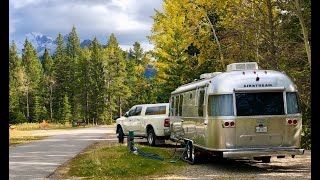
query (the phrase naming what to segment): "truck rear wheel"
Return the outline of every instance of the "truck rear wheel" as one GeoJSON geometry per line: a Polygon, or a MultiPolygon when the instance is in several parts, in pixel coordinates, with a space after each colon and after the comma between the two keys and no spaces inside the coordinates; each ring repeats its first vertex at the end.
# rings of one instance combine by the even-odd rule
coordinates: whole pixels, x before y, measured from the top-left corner
{"type": "Polygon", "coordinates": [[[148,145],[153,146],[155,145],[156,136],[153,129],[150,129],[147,134],[147,139],[148,145]]]}
{"type": "Polygon", "coordinates": [[[124,143],[124,135],[123,131],[121,127],[120,128],[119,126],[117,135],[118,139],[119,144],[120,143],[124,143]]]}

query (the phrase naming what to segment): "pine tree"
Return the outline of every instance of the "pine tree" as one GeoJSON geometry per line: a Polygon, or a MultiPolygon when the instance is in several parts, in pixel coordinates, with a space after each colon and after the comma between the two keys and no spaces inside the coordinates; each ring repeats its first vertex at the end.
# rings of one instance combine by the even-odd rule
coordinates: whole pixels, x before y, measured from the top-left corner
{"type": "Polygon", "coordinates": [[[81,85],[79,82],[79,75],[78,62],[81,55],[80,40],[77,35],[75,25],[74,27],[73,25],[72,30],[69,34],[67,43],[66,47],[66,51],[67,55],[69,58],[69,62],[67,62],[69,67],[68,74],[70,78],[71,79],[67,79],[68,82],[67,82],[70,89],[70,93],[68,95],[72,109],[71,110],[73,117],[74,118],[78,119],[80,115],[79,109],[78,106],[79,99],[76,98],[80,92],[79,90],[81,89],[81,85]]]}
{"type": "Polygon", "coordinates": [[[52,57],[51,57],[47,48],[45,48],[45,52],[44,52],[43,56],[42,60],[43,59],[41,63],[42,63],[42,67],[44,75],[45,74],[52,75],[53,67],[53,62],[52,57]]]}
{"type": "Polygon", "coordinates": [[[90,45],[90,53],[91,51],[90,58],[91,58],[88,68],[89,66],[89,78],[90,88],[89,97],[90,119],[95,120],[93,119],[98,120],[104,121],[107,119],[107,115],[106,108],[107,110],[106,95],[106,76],[104,73],[103,59],[102,48],[101,44],[98,42],[97,38],[94,38],[90,45]],[[100,117],[102,119],[99,119],[99,115],[100,117]]]}
{"type": "Polygon", "coordinates": [[[12,123],[17,122],[19,112],[21,112],[19,108],[19,100],[21,93],[18,88],[19,86],[20,81],[19,76],[19,72],[21,69],[21,60],[18,56],[16,46],[14,41],[12,41],[12,43],[9,49],[9,122],[12,123]]]}
{"type": "Polygon", "coordinates": [[[86,122],[89,118],[89,113],[91,105],[90,102],[90,92],[92,87],[90,86],[91,76],[90,72],[91,62],[91,57],[90,59],[91,54],[90,50],[85,46],[83,50],[79,59],[79,84],[81,84],[77,98],[79,101],[81,109],[81,115],[84,119],[86,122]]]}
{"type": "Polygon", "coordinates": [[[41,111],[42,109],[40,107],[39,98],[40,97],[36,96],[34,98],[34,120],[37,122],[41,122],[40,115],[41,117],[41,111]]]}
{"type": "Polygon", "coordinates": [[[69,123],[67,122],[71,123],[72,117],[71,111],[71,107],[69,103],[69,100],[67,95],[65,95],[63,101],[63,108],[62,115],[62,119],[65,123],[69,123]]]}
{"type": "Polygon", "coordinates": [[[146,59],[145,54],[143,51],[139,42],[134,42],[133,47],[133,49],[130,48],[129,53],[129,59],[127,72],[128,76],[126,81],[130,81],[128,82],[127,83],[131,93],[135,95],[129,98],[129,105],[127,108],[131,107],[136,104],[140,104],[149,103],[147,96],[147,91],[149,88],[148,84],[144,75],[145,70],[147,65],[147,62],[143,61],[146,59]]]}
{"type": "Polygon", "coordinates": [[[27,88],[26,95],[26,101],[27,117],[30,117],[30,109],[33,105],[33,97],[38,94],[42,68],[37,53],[35,49],[30,42],[26,39],[25,41],[24,48],[22,54],[22,64],[24,68],[26,75],[26,82],[28,82],[28,83],[24,85],[30,86],[27,88]]]}
{"type": "Polygon", "coordinates": [[[53,71],[53,61],[47,49],[48,48],[45,48],[45,52],[42,59],[43,59],[41,63],[42,63],[43,74],[42,75],[42,83],[44,90],[44,100],[46,105],[47,103],[47,109],[49,109],[50,115],[50,120],[54,119],[53,118],[53,87],[55,83],[55,81],[53,71]]]}
{"type": "Polygon", "coordinates": [[[126,75],[125,68],[126,68],[125,61],[122,55],[122,51],[121,50],[114,34],[111,34],[106,47],[105,52],[104,67],[107,86],[106,88],[107,100],[108,108],[110,117],[113,117],[113,111],[116,111],[116,117],[120,117],[122,114],[122,106],[123,102],[127,99],[129,95],[129,91],[128,86],[124,84],[126,75]]]}
{"type": "Polygon", "coordinates": [[[57,38],[56,39],[57,47],[54,53],[53,58],[53,77],[55,86],[53,86],[52,98],[53,102],[52,107],[52,113],[53,117],[57,122],[61,120],[62,120],[62,111],[63,107],[61,102],[63,102],[64,94],[66,92],[65,83],[65,77],[64,77],[66,73],[63,69],[65,68],[65,64],[66,52],[64,45],[63,36],[59,33],[57,38]]]}

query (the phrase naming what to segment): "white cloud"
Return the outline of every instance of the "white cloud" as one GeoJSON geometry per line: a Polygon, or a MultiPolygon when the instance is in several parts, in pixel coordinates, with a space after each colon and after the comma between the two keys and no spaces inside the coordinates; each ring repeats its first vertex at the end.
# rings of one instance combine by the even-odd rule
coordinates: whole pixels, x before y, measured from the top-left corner
{"type": "Polygon", "coordinates": [[[39,3],[41,3],[41,1],[43,2],[44,0],[9,0],[9,3],[13,5],[13,8],[18,9],[23,8],[23,7],[39,3]]]}
{"type": "Polygon", "coordinates": [[[100,43],[105,44],[107,41],[111,33],[114,33],[120,44],[124,47],[132,45],[136,41],[145,44],[146,50],[153,47],[153,46],[148,43],[146,36],[150,34],[150,31],[153,21],[150,16],[154,15],[154,8],[161,10],[162,0],[9,0],[9,19],[10,23],[9,27],[10,31],[9,37],[14,38],[24,38],[25,34],[32,32],[40,32],[51,37],[56,38],[59,33],[66,34],[70,32],[73,24],[75,26],[80,39],[91,39],[95,36],[98,38],[100,43]]]}

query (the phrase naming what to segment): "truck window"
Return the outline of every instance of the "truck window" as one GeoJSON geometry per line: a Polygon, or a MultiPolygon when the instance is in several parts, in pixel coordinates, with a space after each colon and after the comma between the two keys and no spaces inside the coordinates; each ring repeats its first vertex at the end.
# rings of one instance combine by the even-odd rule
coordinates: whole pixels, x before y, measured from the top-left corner
{"type": "Polygon", "coordinates": [[[132,108],[131,108],[128,113],[129,116],[133,116],[135,113],[135,111],[136,107],[132,108]]]}
{"type": "Polygon", "coordinates": [[[156,106],[154,107],[147,107],[145,114],[146,115],[155,115],[166,114],[166,106],[156,106]]]}
{"type": "Polygon", "coordinates": [[[284,109],[283,92],[261,92],[257,93],[237,93],[235,94],[236,102],[237,116],[245,116],[266,115],[284,115],[284,109]]]}
{"type": "Polygon", "coordinates": [[[135,111],[134,116],[139,116],[141,113],[142,107],[140,106],[138,106],[135,111]]]}
{"type": "Polygon", "coordinates": [[[286,94],[287,110],[287,114],[294,114],[299,113],[301,112],[299,104],[299,100],[296,92],[287,92],[286,94]]]}
{"type": "Polygon", "coordinates": [[[225,94],[221,95],[210,95],[208,98],[208,115],[211,116],[232,116],[234,115],[233,102],[233,98],[232,94],[225,94]]]}
{"type": "Polygon", "coordinates": [[[199,96],[198,103],[199,101],[198,106],[198,116],[201,116],[202,118],[203,114],[203,109],[204,97],[204,93],[205,91],[204,90],[200,90],[199,93],[199,94],[198,98],[199,96]]]}

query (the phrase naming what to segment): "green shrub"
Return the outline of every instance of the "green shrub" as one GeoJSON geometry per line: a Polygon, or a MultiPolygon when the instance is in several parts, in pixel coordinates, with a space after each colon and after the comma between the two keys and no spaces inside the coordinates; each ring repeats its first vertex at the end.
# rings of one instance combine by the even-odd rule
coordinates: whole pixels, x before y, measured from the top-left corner
{"type": "Polygon", "coordinates": [[[302,128],[301,139],[301,144],[302,148],[310,150],[311,148],[311,128],[307,126],[303,126],[302,128]]]}

